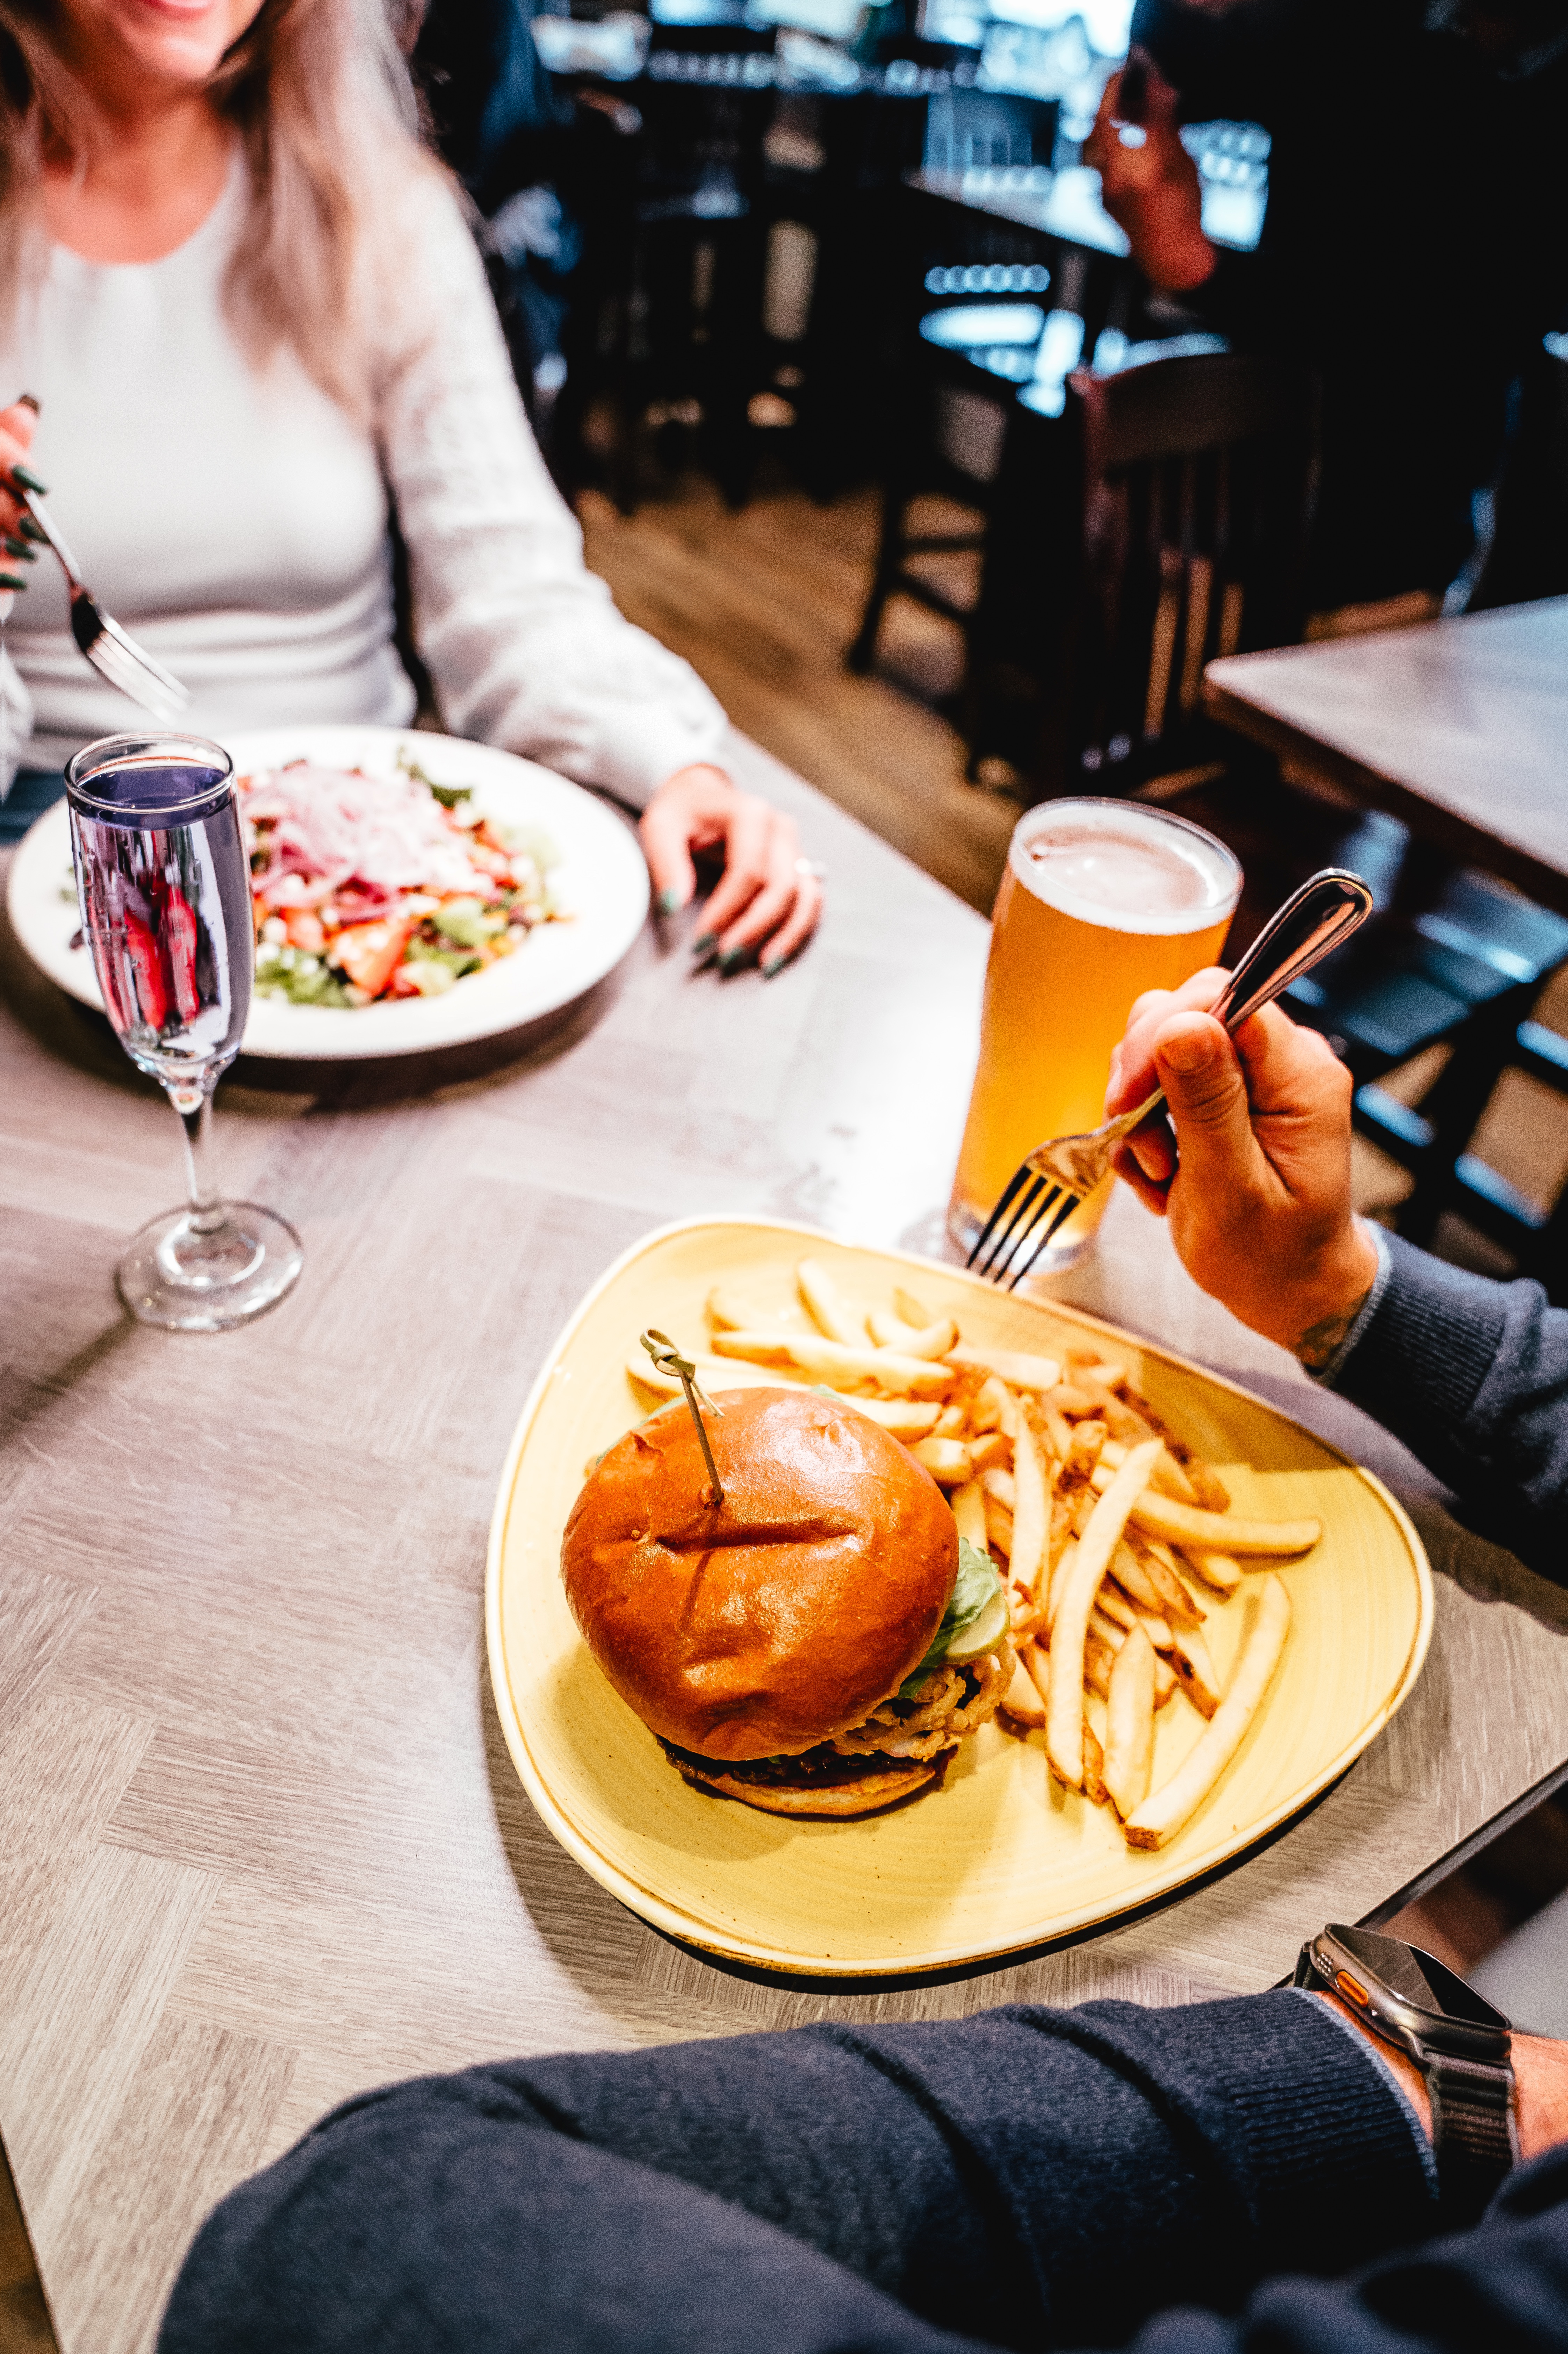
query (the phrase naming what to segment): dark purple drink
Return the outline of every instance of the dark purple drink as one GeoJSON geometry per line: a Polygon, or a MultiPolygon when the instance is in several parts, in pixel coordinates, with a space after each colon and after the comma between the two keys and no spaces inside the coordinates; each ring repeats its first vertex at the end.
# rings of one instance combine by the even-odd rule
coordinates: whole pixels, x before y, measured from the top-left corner
{"type": "Polygon", "coordinates": [[[239,1051],[253,984],[254,937],[249,864],[228,757],[218,746],[186,737],[121,737],[89,745],[69,763],[67,779],[79,907],[106,1011],[130,1057],[162,1085],[180,1119],[187,1150],[188,1204],[154,1220],[132,1242],[117,1270],[121,1295],[139,1320],[178,1331],[217,1331],[248,1320],[281,1299],[297,1278],[303,1257],[299,1237],[286,1222],[257,1204],[222,1202],[210,1172],[211,1097],[217,1080],[239,1051]]]}
{"type": "Polygon", "coordinates": [[[241,823],[228,768],[137,764],[100,771],[72,801],[71,818],[82,921],[109,1018],[134,1062],[164,1084],[197,1084],[225,1069],[238,1053],[250,999],[254,952],[249,873],[241,823]]]}

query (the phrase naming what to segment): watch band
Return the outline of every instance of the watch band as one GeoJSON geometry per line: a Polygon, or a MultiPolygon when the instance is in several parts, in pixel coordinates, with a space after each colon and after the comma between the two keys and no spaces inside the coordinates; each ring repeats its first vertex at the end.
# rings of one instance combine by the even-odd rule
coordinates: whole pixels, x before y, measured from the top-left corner
{"type": "Polygon", "coordinates": [[[1480,2215],[1516,2161],[1517,2148],[1512,2113],[1513,2073],[1511,2067],[1462,2059],[1425,2049],[1418,2055],[1432,2107],[1433,2140],[1445,2225],[1474,2222],[1480,2215]]]}

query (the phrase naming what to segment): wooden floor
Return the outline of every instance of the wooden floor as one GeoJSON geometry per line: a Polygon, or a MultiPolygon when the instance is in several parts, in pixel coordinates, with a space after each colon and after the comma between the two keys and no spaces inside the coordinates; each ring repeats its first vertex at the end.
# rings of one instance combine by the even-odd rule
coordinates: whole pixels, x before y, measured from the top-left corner
{"type": "Polygon", "coordinates": [[[796,491],[757,498],[738,514],[728,513],[712,486],[693,481],[666,501],[644,504],[630,521],[591,491],[579,503],[590,564],[609,580],[624,612],[692,663],[742,728],[982,912],[990,913],[1018,805],[965,782],[963,743],[927,702],[894,683],[899,673],[930,696],[956,684],[956,632],[906,602],[889,610],[880,676],[857,679],[843,667],[866,595],[877,526],[875,493],[861,492],[821,508],[796,491]]]}

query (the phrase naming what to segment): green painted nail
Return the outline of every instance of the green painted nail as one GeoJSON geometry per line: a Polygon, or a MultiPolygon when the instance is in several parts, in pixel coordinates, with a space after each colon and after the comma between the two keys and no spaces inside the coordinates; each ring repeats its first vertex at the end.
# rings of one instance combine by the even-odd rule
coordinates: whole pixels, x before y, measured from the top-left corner
{"type": "Polygon", "coordinates": [[[25,490],[39,496],[47,494],[48,486],[22,464],[15,463],[11,470],[13,480],[25,490]]]}
{"type": "Polygon", "coordinates": [[[37,548],[27,542],[6,535],[3,542],[5,552],[12,557],[29,563],[37,561],[37,548]]]}
{"type": "Polygon", "coordinates": [[[666,886],[658,893],[656,903],[657,913],[664,917],[672,916],[679,911],[682,902],[679,893],[673,887],[666,886]]]}
{"type": "Polygon", "coordinates": [[[718,960],[718,970],[722,977],[729,977],[746,962],[750,953],[745,947],[730,950],[718,960]]]}
{"type": "Polygon", "coordinates": [[[787,960],[784,957],[774,957],[764,962],[760,968],[762,976],[766,980],[771,980],[782,970],[787,960]]]}
{"type": "Polygon", "coordinates": [[[47,534],[30,514],[24,513],[20,519],[18,528],[23,538],[38,545],[47,544],[47,534]]]}
{"type": "Polygon", "coordinates": [[[16,591],[24,590],[27,585],[26,579],[13,573],[0,572],[0,589],[16,591]]]}
{"type": "Polygon", "coordinates": [[[716,944],[717,935],[710,930],[704,932],[691,942],[691,951],[694,957],[700,957],[711,952],[716,944]]]}

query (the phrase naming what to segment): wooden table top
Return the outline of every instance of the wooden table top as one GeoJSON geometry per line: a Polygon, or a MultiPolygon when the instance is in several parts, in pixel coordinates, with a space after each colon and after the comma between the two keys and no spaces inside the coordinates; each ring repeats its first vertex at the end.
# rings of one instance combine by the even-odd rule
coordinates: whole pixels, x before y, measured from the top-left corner
{"type": "MultiPolygon", "coordinates": [[[[831,866],[830,917],[811,954],[774,982],[691,974],[683,947],[645,934],[619,976],[546,1035],[434,1074],[398,1066],[238,1072],[219,1092],[217,1135],[224,1182],[293,1216],[309,1252],[297,1295],[253,1330],[211,1338],[161,1336],[119,1311],[111,1270],[124,1235],[178,1193],[175,1124],[109,1035],[0,944],[0,1187],[5,1304],[0,1432],[0,2118],[69,2354],[122,2354],[149,2346],[173,2272],[203,2212],[238,2177],[282,2150],[330,2105],[377,2082],[522,2051],[620,2046],[809,2020],[956,2015],[1015,1998],[1066,2002],[1111,1992],[1153,2001],[1267,1986],[1288,1969],[1304,1930],[1363,1915],[1568,1755],[1568,1652],[1552,1626],[1494,1597],[1481,1547],[1440,1580],[1434,1651],[1412,1703],[1329,1797],[1263,1852],[1175,1904],[1063,1953],[947,1984],[846,1994],[732,1978],[652,1934],[588,1879],[537,1824],[510,1766],[490,1700],[482,1632],[486,1528],[510,1432],[537,1363],[586,1288],[630,1241],[672,1216],[730,1209],[802,1217],[868,1241],[935,1247],[971,1068],[987,928],[968,907],[743,740],[734,767],[800,815],[806,848],[831,866]]],[[[1240,1374],[1419,1491],[1423,1478],[1392,1443],[1194,1291],[1156,1224],[1124,1196],[1071,1295],[1240,1374]]]]}
{"type": "Polygon", "coordinates": [[[1353,638],[1221,659],[1205,670],[1205,703],[1215,716],[1392,813],[1449,853],[1505,875],[1542,903],[1568,914],[1568,597],[1353,638]]]}

